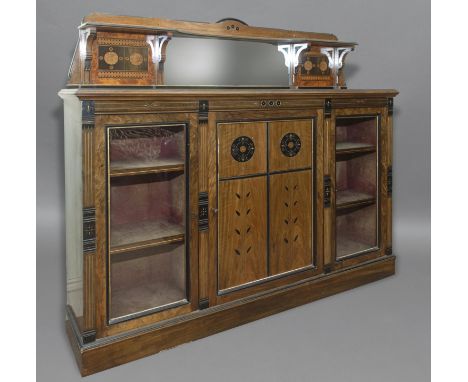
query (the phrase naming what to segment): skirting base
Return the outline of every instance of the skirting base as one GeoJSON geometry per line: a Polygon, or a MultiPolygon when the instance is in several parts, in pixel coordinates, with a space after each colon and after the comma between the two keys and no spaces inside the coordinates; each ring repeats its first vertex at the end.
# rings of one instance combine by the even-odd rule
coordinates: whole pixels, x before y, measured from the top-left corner
{"type": "Polygon", "coordinates": [[[70,320],[66,321],[67,333],[73,348],[81,374],[85,376],[129,362],[187,342],[193,341],[285,310],[378,280],[393,275],[395,271],[395,256],[391,255],[356,267],[322,275],[303,283],[274,291],[270,293],[200,310],[184,316],[162,323],[155,324],[154,327],[147,327],[120,335],[98,339],[91,343],[82,344],[72,326],[70,320]]]}

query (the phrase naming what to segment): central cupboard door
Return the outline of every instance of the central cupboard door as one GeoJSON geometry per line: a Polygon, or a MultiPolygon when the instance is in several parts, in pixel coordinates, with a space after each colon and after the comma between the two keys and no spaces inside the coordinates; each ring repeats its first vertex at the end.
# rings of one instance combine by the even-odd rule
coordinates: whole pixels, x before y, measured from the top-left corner
{"type": "Polygon", "coordinates": [[[217,166],[218,170],[217,221],[217,287],[219,296],[228,294],[307,270],[315,267],[314,260],[314,123],[314,119],[292,119],[284,120],[226,123],[217,123],[217,166]]]}

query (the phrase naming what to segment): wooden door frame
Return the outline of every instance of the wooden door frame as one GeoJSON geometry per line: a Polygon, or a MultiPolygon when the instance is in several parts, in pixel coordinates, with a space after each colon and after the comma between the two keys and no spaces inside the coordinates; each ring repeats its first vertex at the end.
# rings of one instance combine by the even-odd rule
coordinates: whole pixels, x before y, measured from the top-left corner
{"type": "Polygon", "coordinates": [[[97,338],[111,336],[146,325],[169,319],[198,310],[198,184],[198,113],[162,113],[140,114],[108,114],[96,115],[94,137],[94,169],[96,220],[96,265],[94,273],[95,284],[94,298],[96,302],[96,322],[97,338]],[[168,123],[182,123],[187,125],[189,149],[187,161],[188,169],[188,183],[185,188],[188,193],[189,210],[186,215],[187,232],[189,232],[189,244],[187,262],[189,277],[187,288],[188,304],[182,305],[117,323],[109,324],[107,308],[108,302],[107,292],[108,274],[107,206],[107,178],[108,174],[107,163],[107,142],[106,133],[109,126],[115,126],[163,124],[168,123]]]}
{"type": "Polygon", "coordinates": [[[325,124],[326,134],[326,151],[325,158],[328,165],[326,171],[330,177],[331,183],[331,189],[330,208],[326,208],[325,215],[325,256],[325,267],[327,272],[359,264],[389,254],[387,250],[389,239],[391,243],[391,205],[388,201],[387,182],[387,170],[391,163],[391,152],[392,144],[389,140],[391,133],[391,121],[388,120],[388,107],[348,107],[333,109],[326,120],[325,124]],[[336,137],[336,118],[347,116],[353,117],[366,116],[378,116],[377,159],[378,205],[378,219],[377,223],[378,235],[378,250],[355,255],[336,260],[336,230],[335,226],[336,212],[336,167],[335,153],[336,137]]]}

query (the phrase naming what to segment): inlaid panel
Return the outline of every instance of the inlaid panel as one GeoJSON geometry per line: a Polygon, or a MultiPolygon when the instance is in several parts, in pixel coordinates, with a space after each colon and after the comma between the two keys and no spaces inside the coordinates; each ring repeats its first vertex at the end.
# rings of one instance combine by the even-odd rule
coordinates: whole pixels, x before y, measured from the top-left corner
{"type": "Polygon", "coordinates": [[[270,251],[269,258],[270,276],[311,265],[313,260],[312,245],[313,241],[312,210],[312,174],[311,170],[273,175],[270,178],[270,251]]]}
{"type": "Polygon", "coordinates": [[[266,122],[248,122],[244,123],[221,123],[217,125],[218,162],[219,177],[224,178],[265,173],[267,168],[266,141],[266,122]]]}
{"type": "Polygon", "coordinates": [[[302,168],[311,167],[312,163],[312,138],[313,120],[287,120],[285,121],[277,121],[269,122],[269,171],[282,171],[302,168]]]}
{"type": "Polygon", "coordinates": [[[267,180],[265,176],[251,178],[223,181],[219,183],[218,240],[218,289],[222,290],[267,277],[267,249],[266,245],[267,229],[267,197],[266,184],[267,180]]]}

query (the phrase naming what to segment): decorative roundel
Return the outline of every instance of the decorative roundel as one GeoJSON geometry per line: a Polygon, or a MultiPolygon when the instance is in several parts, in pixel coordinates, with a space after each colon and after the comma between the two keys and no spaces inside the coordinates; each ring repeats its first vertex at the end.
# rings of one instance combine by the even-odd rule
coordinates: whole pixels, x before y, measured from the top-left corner
{"type": "Polygon", "coordinates": [[[298,135],[294,133],[286,133],[288,134],[284,135],[281,141],[280,147],[283,154],[288,157],[292,157],[296,155],[297,155],[300,150],[301,146],[301,141],[298,135]]]}
{"type": "Polygon", "coordinates": [[[319,65],[319,69],[323,72],[324,72],[328,69],[328,65],[327,61],[323,60],[322,60],[319,65]]]}
{"type": "Polygon", "coordinates": [[[313,66],[313,64],[310,60],[306,60],[308,61],[305,61],[304,66],[304,68],[308,71],[312,70],[313,66]]]}
{"type": "Polygon", "coordinates": [[[233,141],[231,147],[231,154],[234,159],[239,162],[245,162],[251,159],[253,155],[255,150],[255,146],[253,140],[246,136],[240,136],[233,141]]]}
{"type": "Polygon", "coordinates": [[[110,65],[114,65],[118,62],[119,58],[118,54],[112,51],[109,51],[104,54],[104,60],[106,64],[110,65]]]}
{"type": "Polygon", "coordinates": [[[130,55],[130,61],[132,65],[137,66],[141,65],[143,61],[143,57],[139,52],[138,54],[137,52],[130,55]]]}

